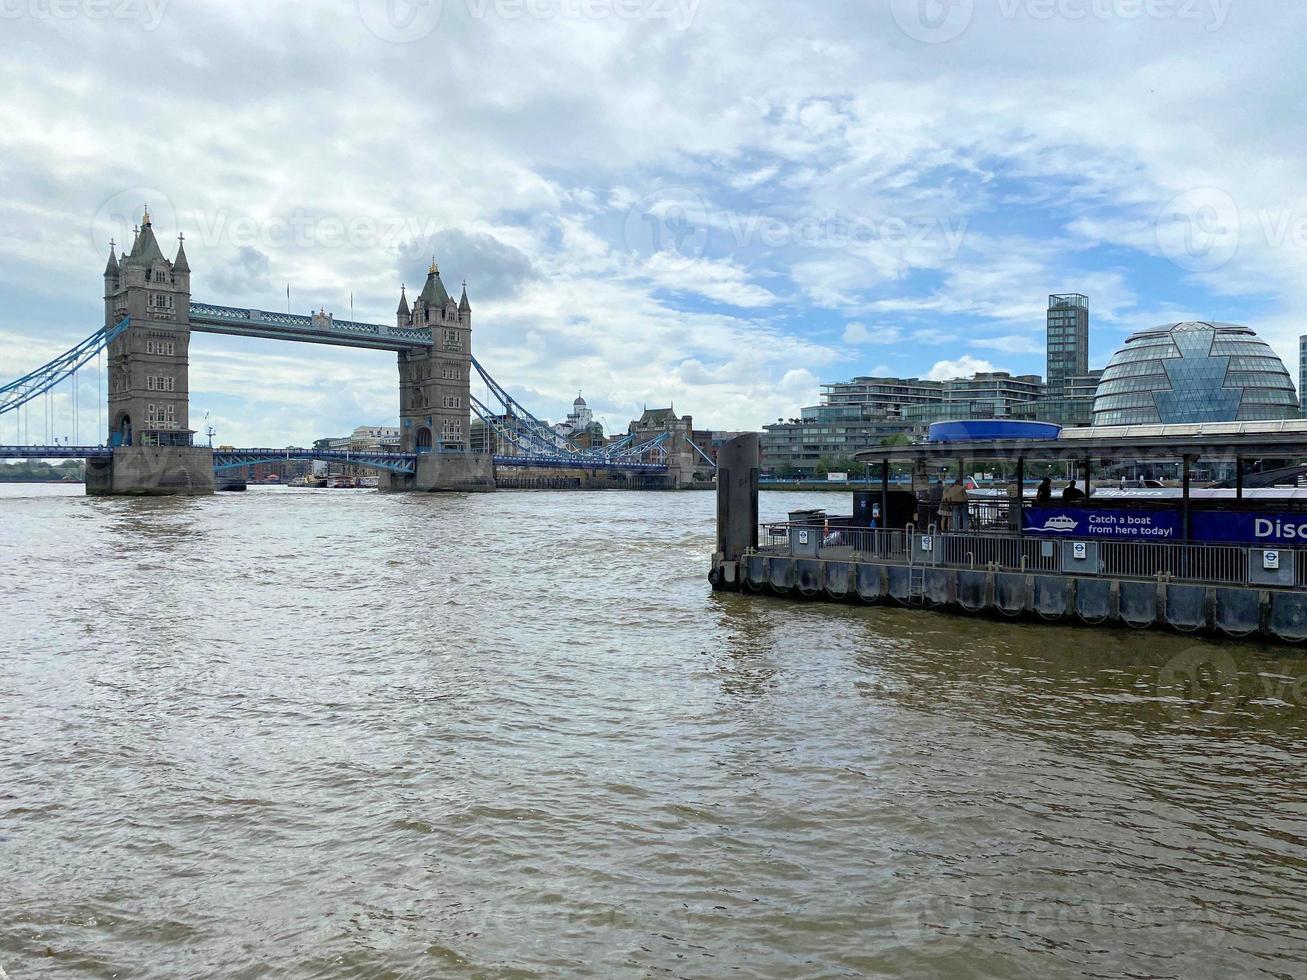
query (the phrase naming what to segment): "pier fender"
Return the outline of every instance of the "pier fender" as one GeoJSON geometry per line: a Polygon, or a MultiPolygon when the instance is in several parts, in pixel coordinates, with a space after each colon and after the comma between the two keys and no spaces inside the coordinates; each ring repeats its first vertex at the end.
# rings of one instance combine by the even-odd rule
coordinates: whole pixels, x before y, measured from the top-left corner
{"type": "Polygon", "coordinates": [[[824,584],[822,565],[820,561],[811,559],[795,561],[796,569],[794,575],[798,593],[805,598],[816,598],[820,593],[824,584]]]}
{"type": "Polygon", "coordinates": [[[1076,585],[1075,608],[1078,616],[1083,622],[1093,625],[1100,624],[1111,618],[1111,581],[1099,579],[1078,579],[1076,585]]]}
{"type": "Polygon", "coordinates": [[[780,558],[772,557],[768,562],[770,584],[775,591],[782,593],[788,591],[795,583],[795,561],[788,558],[780,558]]]}
{"type": "Polygon", "coordinates": [[[925,598],[930,604],[941,606],[949,604],[953,599],[950,587],[954,573],[948,569],[931,568],[926,571],[925,578],[925,598]]]}
{"type": "Polygon", "coordinates": [[[911,604],[913,599],[911,583],[911,572],[908,566],[891,565],[886,568],[887,591],[890,597],[906,605],[911,604]]]}
{"type": "Polygon", "coordinates": [[[882,567],[877,565],[860,564],[856,565],[855,586],[858,597],[866,602],[875,602],[881,600],[885,595],[885,585],[882,575],[882,567]]]}
{"type": "Polygon", "coordinates": [[[1029,588],[1026,576],[1011,574],[996,574],[995,579],[995,606],[1003,615],[1015,617],[1024,613],[1028,607],[1029,588]]]}
{"type": "Polygon", "coordinates": [[[1067,578],[1044,576],[1035,576],[1034,581],[1034,611],[1041,617],[1050,621],[1060,619],[1067,615],[1074,601],[1074,580],[1067,578]]]}
{"type": "Polygon", "coordinates": [[[852,577],[850,567],[847,563],[839,562],[825,562],[824,586],[826,595],[833,600],[841,600],[847,598],[851,590],[851,583],[852,577]]]}
{"type": "Polygon", "coordinates": [[[1215,623],[1218,630],[1227,635],[1234,637],[1246,637],[1258,631],[1260,624],[1261,592],[1255,589],[1231,589],[1219,588],[1215,590],[1215,623]]]}
{"type": "Polygon", "coordinates": [[[1139,628],[1147,628],[1156,625],[1158,617],[1158,588],[1156,582],[1142,582],[1120,581],[1119,586],[1119,614],[1121,621],[1132,627],[1139,628]]]}
{"type": "Polygon", "coordinates": [[[758,555],[748,555],[745,560],[745,566],[742,584],[746,591],[761,592],[768,580],[765,557],[758,555]]]}
{"type": "Polygon", "coordinates": [[[961,608],[969,612],[980,612],[986,608],[986,589],[988,573],[982,571],[962,570],[957,573],[957,601],[961,608]]]}
{"type": "Polygon", "coordinates": [[[1278,638],[1289,642],[1300,643],[1307,639],[1307,594],[1299,592],[1276,592],[1271,593],[1270,631],[1278,638]]]}
{"type": "Polygon", "coordinates": [[[1203,586],[1193,586],[1169,584],[1166,588],[1166,621],[1172,628],[1185,632],[1194,632],[1202,629],[1208,626],[1207,603],[1207,588],[1203,586]]]}

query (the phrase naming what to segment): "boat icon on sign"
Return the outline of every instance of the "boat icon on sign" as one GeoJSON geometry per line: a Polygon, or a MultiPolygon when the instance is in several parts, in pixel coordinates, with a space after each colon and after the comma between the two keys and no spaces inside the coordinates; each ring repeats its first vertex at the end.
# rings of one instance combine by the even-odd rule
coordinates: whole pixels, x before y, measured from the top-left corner
{"type": "Polygon", "coordinates": [[[1068,516],[1060,516],[1049,519],[1041,529],[1061,533],[1073,531],[1078,527],[1078,521],[1068,516]]]}

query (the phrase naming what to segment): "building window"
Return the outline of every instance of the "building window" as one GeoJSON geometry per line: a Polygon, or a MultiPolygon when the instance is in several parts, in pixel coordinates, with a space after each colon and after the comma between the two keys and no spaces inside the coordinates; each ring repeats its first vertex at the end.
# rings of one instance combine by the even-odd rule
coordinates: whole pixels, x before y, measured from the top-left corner
{"type": "Polygon", "coordinates": [[[154,403],[147,403],[147,423],[153,423],[156,421],[156,408],[154,403]]]}

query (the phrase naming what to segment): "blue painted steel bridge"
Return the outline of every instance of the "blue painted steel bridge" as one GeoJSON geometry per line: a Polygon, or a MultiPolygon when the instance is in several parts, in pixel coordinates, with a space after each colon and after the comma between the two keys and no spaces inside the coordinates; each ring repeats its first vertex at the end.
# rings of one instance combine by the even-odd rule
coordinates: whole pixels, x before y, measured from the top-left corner
{"type": "MultiPolygon", "coordinates": [[[[548,469],[612,470],[634,474],[665,474],[669,452],[686,450],[669,442],[673,437],[665,433],[639,443],[631,436],[597,448],[583,449],[564,438],[520,403],[473,357],[472,365],[489,393],[486,401],[472,397],[472,411],[484,422],[487,440],[497,466],[548,469]]],[[[192,302],[189,311],[190,326],[193,331],[395,351],[432,347],[431,332],[338,319],[325,315],[305,316],[192,302]]],[[[75,386],[78,373],[99,357],[100,353],[131,324],[126,317],[111,327],[103,328],[48,363],[0,387],[0,417],[17,412],[70,380],[75,386]]],[[[337,462],[399,474],[415,473],[418,454],[383,451],[251,448],[214,450],[214,467],[219,472],[259,463],[307,459],[337,462]]],[[[111,458],[112,454],[107,446],[0,445],[0,459],[111,458]]],[[[715,468],[715,463],[687,438],[688,447],[702,458],[706,468],[715,468]]]]}

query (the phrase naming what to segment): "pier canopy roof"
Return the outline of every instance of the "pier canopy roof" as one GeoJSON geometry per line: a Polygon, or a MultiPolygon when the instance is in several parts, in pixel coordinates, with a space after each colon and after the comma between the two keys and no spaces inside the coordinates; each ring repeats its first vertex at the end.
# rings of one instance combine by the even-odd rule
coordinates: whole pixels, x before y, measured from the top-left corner
{"type": "Polygon", "coordinates": [[[1307,458],[1307,419],[1293,420],[1164,425],[1099,426],[1064,430],[1057,439],[997,438],[891,446],[863,450],[854,454],[858,460],[873,462],[897,462],[969,460],[1006,460],[1025,459],[1077,461],[1087,459],[1125,460],[1203,458],[1307,458]]]}

